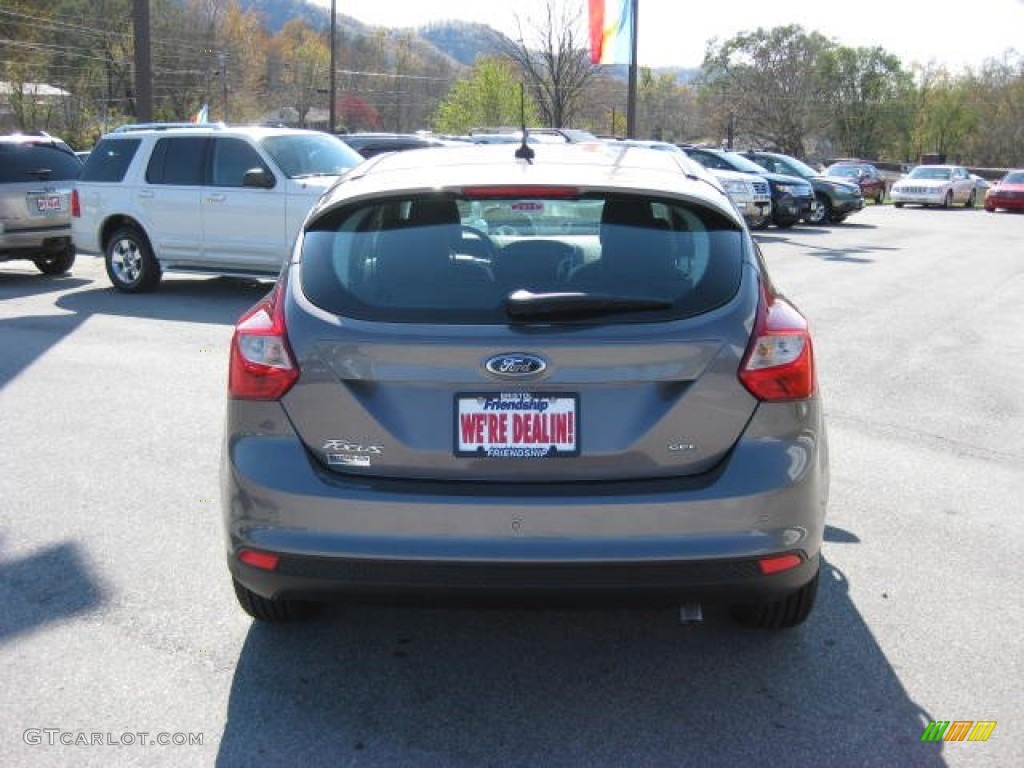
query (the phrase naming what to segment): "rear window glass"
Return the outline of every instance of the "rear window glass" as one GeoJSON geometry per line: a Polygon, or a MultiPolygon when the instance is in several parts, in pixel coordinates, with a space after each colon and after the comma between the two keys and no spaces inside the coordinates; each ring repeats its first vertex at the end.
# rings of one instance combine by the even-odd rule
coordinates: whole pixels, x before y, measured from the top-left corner
{"type": "Polygon", "coordinates": [[[81,180],[91,182],[118,182],[122,181],[132,160],[136,153],[140,144],[140,139],[102,139],[91,152],[82,171],[81,180]]]}
{"type": "Polygon", "coordinates": [[[389,322],[494,323],[550,321],[567,322],[649,322],[686,317],[710,311],[730,300],[738,289],[748,241],[742,229],[715,210],[695,204],[634,197],[531,198],[495,199],[486,197],[415,197],[378,200],[328,211],[307,226],[301,249],[301,289],[315,305],[340,316],[389,322]]]}
{"type": "Polygon", "coordinates": [[[0,142],[0,183],[15,183],[77,179],[82,171],[82,163],[74,154],[66,149],[46,143],[24,142],[0,142]]]}

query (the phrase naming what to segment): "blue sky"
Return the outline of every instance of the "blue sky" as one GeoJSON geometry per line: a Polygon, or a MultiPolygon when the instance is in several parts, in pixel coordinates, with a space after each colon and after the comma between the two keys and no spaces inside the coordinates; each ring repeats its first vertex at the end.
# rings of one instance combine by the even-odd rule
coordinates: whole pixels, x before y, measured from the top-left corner
{"type": "MultiPolygon", "coordinates": [[[[858,0],[854,2],[817,2],[810,0],[728,0],[719,4],[678,0],[640,0],[638,45],[640,66],[699,66],[709,39],[726,39],[740,32],[795,23],[848,46],[880,46],[900,57],[904,64],[942,64],[957,72],[968,66],[978,68],[986,58],[1001,58],[1009,48],[1024,56],[1024,0],[982,0],[969,3],[945,3],[938,0],[858,0]],[[720,8],[717,14],[707,8],[720,8]]],[[[338,12],[371,24],[391,27],[414,26],[447,19],[481,22],[514,36],[518,15],[528,40],[532,22],[540,17],[549,0],[337,0],[338,12]]],[[[586,20],[586,0],[550,0],[579,10],[582,21],[586,20]]],[[[331,0],[313,0],[329,8],[331,0]]]]}

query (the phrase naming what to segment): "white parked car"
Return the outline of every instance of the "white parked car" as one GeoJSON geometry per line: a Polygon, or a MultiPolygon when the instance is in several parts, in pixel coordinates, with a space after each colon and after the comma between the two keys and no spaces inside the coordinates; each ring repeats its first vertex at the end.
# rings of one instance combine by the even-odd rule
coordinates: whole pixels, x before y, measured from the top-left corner
{"type": "Polygon", "coordinates": [[[708,169],[718,180],[737,209],[744,217],[751,229],[761,229],[766,227],[771,220],[772,207],[769,183],[761,177],[750,173],[720,169],[708,169]]]}
{"type": "Polygon", "coordinates": [[[79,252],[105,256],[107,273],[114,287],[127,293],[155,290],[164,271],[243,276],[276,276],[308,211],[342,173],[362,162],[362,157],[338,138],[318,131],[250,126],[229,127],[222,124],[149,124],[124,127],[104,136],[90,154],[72,195],[72,233],[79,252]]]}
{"type": "MultiPolygon", "coordinates": [[[[772,204],[770,186],[767,180],[757,174],[720,168],[705,168],[720,183],[730,200],[745,220],[751,229],[762,229],[771,222],[772,204]]],[[[668,142],[651,140],[627,140],[619,139],[611,143],[621,145],[642,146],[684,157],[688,163],[691,162],[704,168],[699,161],[693,160],[677,145],[668,142]]]]}
{"type": "Polygon", "coordinates": [[[953,165],[930,165],[926,164],[917,166],[906,176],[895,183],[890,190],[890,197],[895,207],[899,208],[906,204],[934,205],[947,208],[960,202],[967,207],[974,207],[977,197],[977,184],[965,167],[953,165]]]}

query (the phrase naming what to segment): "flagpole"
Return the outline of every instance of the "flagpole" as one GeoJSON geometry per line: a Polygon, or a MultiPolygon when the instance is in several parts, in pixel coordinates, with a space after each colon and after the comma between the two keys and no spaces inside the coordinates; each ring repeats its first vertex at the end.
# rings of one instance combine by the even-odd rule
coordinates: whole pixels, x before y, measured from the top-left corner
{"type": "Polygon", "coordinates": [[[637,81],[637,68],[638,8],[639,0],[630,0],[632,6],[630,36],[630,58],[628,78],[627,109],[627,123],[626,130],[627,138],[631,139],[636,138],[635,134],[637,81]]]}

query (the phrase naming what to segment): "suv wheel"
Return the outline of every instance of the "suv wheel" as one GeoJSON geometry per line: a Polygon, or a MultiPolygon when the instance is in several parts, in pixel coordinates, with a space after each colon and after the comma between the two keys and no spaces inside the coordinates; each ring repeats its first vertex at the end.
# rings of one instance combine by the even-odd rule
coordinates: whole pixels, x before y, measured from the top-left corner
{"type": "Polygon", "coordinates": [[[151,291],[155,289],[161,278],[160,266],[155,259],[147,239],[136,227],[127,226],[116,230],[107,243],[105,260],[107,275],[116,289],[131,293],[151,291]]]}
{"type": "Polygon", "coordinates": [[[68,243],[64,248],[59,251],[42,256],[33,260],[37,268],[43,273],[49,275],[59,275],[68,272],[71,268],[75,260],[76,254],[73,244],[68,243]]]}
{"type": "Polygon", "coordinates": [[[317,603],[287,599],[275,599],[262,597],[233,579],[233,586],[237,600],[244,611],[253,618],[262,621],[276,623],[282,623],[300,620],[312,615],[317,607],[317,603]]]}
{"type": "Polygon", "coordinates": [[[792,628],[804,622],[812,612],[817,592],[821,568],[807,584],[779,600],[733,606],[732,613],[735,621],[746,628],[775,630],[792,628]]]}
{"type": "Polygon", "coordinates": [[[829,221],[831,217],[832,209],[829,199],[824,195],[817,195],[817,204],[812,213],[805,218],[806,222],[813,225],[818,225],[823,224],[829,221]]]}

